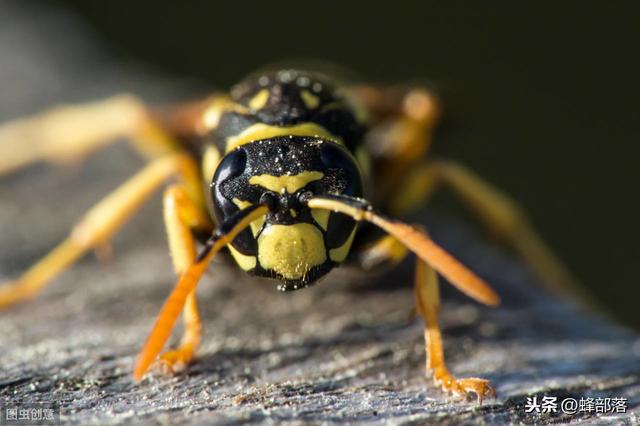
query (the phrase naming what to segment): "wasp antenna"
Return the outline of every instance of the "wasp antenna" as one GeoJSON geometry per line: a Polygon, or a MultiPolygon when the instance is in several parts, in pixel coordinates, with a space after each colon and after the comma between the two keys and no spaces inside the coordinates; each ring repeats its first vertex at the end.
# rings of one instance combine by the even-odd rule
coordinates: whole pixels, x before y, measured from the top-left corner
{"type": "Polygon", "coordinates": [[[436,243],[425,233],[408,224],[404,223],[374,210],[370,203],[366,200],[342,195],[324,195],[308,197],[302,200],[311,208],[330,210],[348,215],[359,221],[365,220],[374,224],[396,238],[421,259],[425,261],[461,291],[479,302],[489,305],[498,305],[500,301],[499,297],[489,285],[457,260],[436,243]]]}
{"type": "Polygon", "coordinates": [[[184,306],[187,297],[195,288],[199,280],[216,253],[233,241],[235,237],[255,220],[263,216],[269,211],[269,207],[263,204],[257,204],[239,211],[218,227],[206,244],[205,248],[199,255],[195,263],[190,266],[182,275],[160,311],[154,326],[143,347],[138,357],[133,376],[136,381],[140,380],[161,351],[166,341],[169,337],[177,319],[184,306]]]}

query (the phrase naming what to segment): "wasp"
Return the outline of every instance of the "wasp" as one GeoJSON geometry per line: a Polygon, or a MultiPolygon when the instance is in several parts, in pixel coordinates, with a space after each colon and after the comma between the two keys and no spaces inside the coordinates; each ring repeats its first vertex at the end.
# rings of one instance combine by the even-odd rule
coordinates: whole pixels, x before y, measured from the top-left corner
{"type": "Polygon", "coordinates": [[[146,166],[87,212],[63,241],[18,278],[0,287],[0,308],[30,298],[87,252],[101,248],[158,188],[173,178],[173,183],[164,190],[163,211],[173,265],[179,278],[167,299],[136,361],[133,377],[139,381],[152,365],[160,365],[167,371],[178,371],[192,361],[201,341],[201,321],[196,299],[196,286],[212,259],[221,251],[228,251],[238,267],[250,274],[276,280],[282,292],[306,288],[346,262],[368,269],[383,263],[395,264],[410,254],[415,255],[415,311],[423,318],[427,369],[433,371],[434,382],[447,392],[463,396],[475,394],[479,402],[496,393],[487,379],[455,377],[446,366],[438,317],[440,303],[438,273],[471,298],[490,306],[499,305],[499,296],[483,281],[430,238],[423,227],[398,220],[425,203],[439,186],[449,186],[492,231],[521,253],[547,282],[566,283],[567,273],[532,228],[521,209],[511,199],[461,165],[451,161],[425,159],[440,115],[439,99],[430,90],[417,86],[382,87],[369,85],[339,84],[322,73],[287,68],[251,74],[226,93],[216,93],[202,100],[152,109],[131,94],[118,95],[101,101],[55,107],[37,115],[4,124],[0,128],[0,175],[39,161],[54,162],[79,159],[118,139],[125,139],[148,159],[146,166]],[[185,329],[178,348],[161,353],[181,312],[185,329]]]}

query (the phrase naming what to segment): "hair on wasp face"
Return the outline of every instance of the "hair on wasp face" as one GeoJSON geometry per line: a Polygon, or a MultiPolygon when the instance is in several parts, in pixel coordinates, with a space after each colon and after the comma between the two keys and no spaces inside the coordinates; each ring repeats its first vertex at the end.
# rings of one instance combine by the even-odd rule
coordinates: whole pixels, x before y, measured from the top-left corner
{"type": "Polygon", "coordinates": [[[356,227],[355,221],[344,214],[309,208],[300,198],[312,195],[341,194],[356,197],[362,197],[362,179],[357,164],[349,152],[337,143],[316,137],[286,136],[256,141],[241,145],[224,156],[217,167],[211,186],[211,192],[216,220],[222,222],[240,210],[255,204],[267,204],[269,211],[263,219],[255,221],[235,238],[229,248],[240,267],[256,275],[277,278],[281,281],[280,290],[291,290],[307,286],[346,259],[356,227]]]}

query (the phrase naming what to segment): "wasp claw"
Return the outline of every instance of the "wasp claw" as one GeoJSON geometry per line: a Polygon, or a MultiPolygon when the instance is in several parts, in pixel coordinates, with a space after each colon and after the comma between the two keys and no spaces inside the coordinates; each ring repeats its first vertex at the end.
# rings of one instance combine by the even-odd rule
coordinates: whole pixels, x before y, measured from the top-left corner
{"type": "Polygon", "coordinates": [[[436,371],[434,374],[434,381],[436,384],[441,386],[443,391],[467,398],[472,394],[476,395],[477,404],[481,405],[485,397],[495,397],[496,395],[495,389],[493,388],[488,380],[473,377],[469,378],[458,379],[446,370],[444,371],[436,371]]]}

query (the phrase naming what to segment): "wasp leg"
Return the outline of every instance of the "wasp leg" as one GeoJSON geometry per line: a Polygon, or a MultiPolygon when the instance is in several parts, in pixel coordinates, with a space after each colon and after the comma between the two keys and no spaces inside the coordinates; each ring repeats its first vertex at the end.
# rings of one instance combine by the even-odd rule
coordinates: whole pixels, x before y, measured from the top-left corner
{"type": "Polygon", "coordinates": [[[390,235],[385,235],[374,242],[369,246],[363,249],[359,254],[359,264],[363,269],[368,270],[384,262],[390,262],[394,264],[398,263],[404,259],[408,253],[408,250],[404,244],[396,238],[390,235]]]}
{"type": "Polygon", "coordinates": [[[9,173],[38,161],[62,163],[79,159],[121,138],[128,138],[135,148],[149,158],[155,158],[176,150],[176,143],[163,132],[150,112],[139,99],[131,95],[123,94],[99,101],[73,105],[58,106],[30,117],[19,119],[0,125],[0,175],[9,173]]]}
{"type": "Polygon", "coordinates": [[[420,158],[430,146],[431,138],[431,132],[437,123],[440,116],[440,110],[439,101],[433,93],[422,87],[400,87],[380,88],[369,86],[358,86],[352,90],[359,101],[365,105],[374,125],[375,140],[368,141],[374,143],[373,151],[380,156],[390,158],[395,162],[414,161],[420,158]]]}
{"type": "Polygon", "coordinates": [[[447,369],[444,360],[440,331],[438,325],[439,293],[436,271],[442,274],[448,281],[466,294],[478,301],[490,305],[497,305],[500,300],[497,294],[479,277],[469,270],[435,243],[424,231],[379,213],[365,200],[342,195],[313,196],[303,201],[311,208],[319,208],[342,213],[352,217],[358,221],[367,221],[379,227],[400,241],[418,257],[416,271],[415,290],[417,311],[425,319],[425,329],[427,360],[427,367],[434,369],[434,380],[446,391],[464,395],[475,392],[480,403],[485,396],[493,395],[494,391],[486,380],[476,378],[456,379],[447,369]]]}
{"type": "MultiPolygon", "coordinates": [[[[435,384],[441,386],[444,391],[460,395],[476,394],[479,402],[486,396],[490,396],[495,394],[488,381],[477,378],[456,379],[448,370],[445,363],[441,335],[438,324],[439,302],[439,285],[436,273],[428,264],[418,258],[416,262],[415,287],[416,308],[411,313],[410,318],[413,319],[415,314],[422,316],[425,322],[425,338],[427,362],[426,367],[428,371],[432,369],[435,384]]],[[[381,238],[362,252],[359,257],[364,269],[385,261],[398,262],[408,255],[408,251],[401,241],[390,235],[381,238]]]]}
{"type": "Polygon", "coordinates": [[[158,187],[168,178],[175,175],[180,176],[190,189],[195,199],[202,197],[197,166],[190,157],[182,154],[174,154],[156,160],[152,162],[88,211],[65,240],[16,280],[0,287],[0,308],[19,302],[34,296],[49,282],[71,265],[86,252],[106,243],[122,226],[125,222],[158,187]]]}
{"type": "MultiPolygon", "coordinates": [[[[175,185],[168,188],[165,192],[163,200],[164,216],[172,259],[175,271],[180,277],[194,262],[196,257],[195,244],[192,232],[193,229],[212,230],[212,225],[203,209],[190,199],[188,193],[184,187],[175,185]]],[[[185,330],[180,345],[177,349],[169,351],[161,355],[159,360],[164,370],[174,372],[183,369],[191,360],[200,344],[202,326],[198,309],[195,289],[187,297],[183,317],[185,330]]]]}
{"type": "MultiPolygon", "coordinates": [[[[409,253],[409,251],[403,243],[392,235],[385,235],[357,252],[357,261],[360,267],[365,270],[370,270],[381,264],[387,263],[392,265],[396,265],[406,258],[409,253]]],[[[410,310],[408,317],[408,321],[413,321],[418,313],[415,307],[410,310]]]]}
{"type": "Polygon", "coordinates": [[[433,93],[421,87],[405,87],[377,88],[369,86],[363,86],[352,89],[356,97],[364,104],[371,115],[373,126],[366,139],[368,147],[375,160],[375,168],[374,172],[376,189],[381,199],[385,199],[388,194],[393,194],[397,187],[398,178],[403,176],[406,170],[422,158],[431,145],[433,131],[440,117],[440,110],[439,101],[433,93]]]}
{"type": "Polygon", "coordinates": [[[134,380],[141,380],[148,368],[156,359],[170,335],[174,325],[188,298],[195,290],[197,284],[210,262],[221,249],[233,241],[240,232],[250,226],[251,222],[268,214],[269,208],[266,204],[255,204],[237,212],[219,226],[208,241],[203,252],[199,254],[194,263],[190,264],[180,277],[173,290],[167,299],[159,314],[151,332],[139,354],[133,374],[134,380]]]}
{"type": "Polygon", "coordinates": [[[568,270],[533,228],[521,207],[512,199],[492,185],[462,165],[449,161],[435,161],[417,166],[399,186],[404,190],[390,201],[389,210],[396,215],[405,214],[425,203],[439,186],[445,185],[451,188],[492,233],[516,250],[519,254],[532,268],[550,290],[562,293],[582,294],[581,290],[568,270]]]}
{"type": "Polygon", "coordinates": [[[444,391],[463,396],[467,396],[471,393],[475,393],[479,404],[484,397],[495,396],[495,392],[489,381],[479,378],[467,378],[459,379],[452,375],[446,366],[440,329],[438,323],[438,317],[440,304],[439,285],[436,273],[429,265],[420,259],[416,261],[415,292],[417,311],[423,318],[425,326],[424,332],[426,349],[426,370],[433,370],[434,383],[441,386],[444,391]]]}

